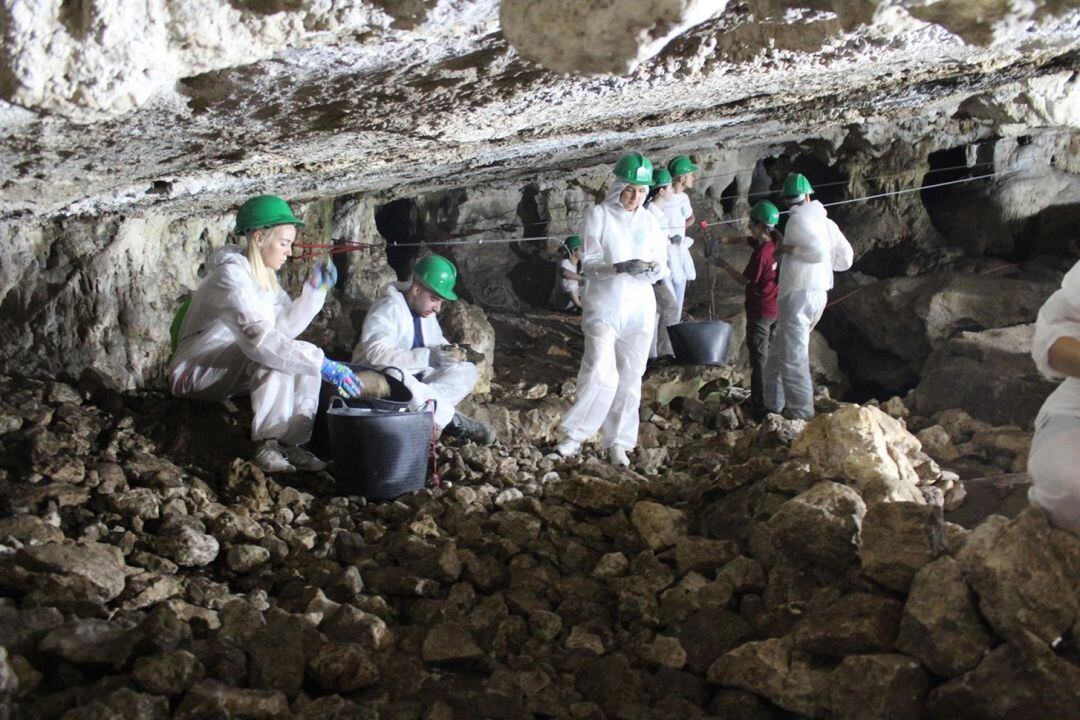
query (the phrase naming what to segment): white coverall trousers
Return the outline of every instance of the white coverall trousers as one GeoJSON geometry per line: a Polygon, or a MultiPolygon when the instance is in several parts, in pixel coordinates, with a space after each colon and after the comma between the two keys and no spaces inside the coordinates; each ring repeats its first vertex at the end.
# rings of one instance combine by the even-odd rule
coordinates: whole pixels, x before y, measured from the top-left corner
{"type": "Polygon", "coordinates": [[[567,438],[580,443],[590,438],[598,429],[602,429],[601,444],[605,449],[618,444],[628,450],[636,446],[638,432],[641,383],[654,333],[649,330],[634,330],[620,336],[612,326],[606,323],[595,321],[584,324],[585,346],[577,381],[576,402],[561,422],[561,427],[567,438]]]}
{"type": "Polygon", "coordinates": [[[674,324],[681,322],[683,312],[686,288],[688,283],[687,279],[672,280],[672,287],[676,302],[676,306],[674,312],[674,324]]]}
{"type": "Polygon", "coordinates": [[[827,302],[827,290],[802,290],[793,292],[780,298],[778,304],[778,317],[765,369],[765,405],[768,412],[779,413],[786,408],[796,417],[806,419],[814,417],[813,388],[809,362],[809,341],[811,332],[821,317],[827,302]]]}
{"type": "Polygon", "coordinates": [[[413,395],[409,409],[416,410],[421,409],[429,399],[435,401],[434,422],[439,430],[448,425],[453,418],[457,405],[471,393],[478,379],[478,371],[475,364],[461,361],[426,371],[419,379],[413,375],[405,374],[404,383],[413,395]]]}
{"type": "Polygon", "coordinates": [[[668,326],[679,322],[678,299],[667,279],[658,283],[653,286],[657,309],[658,319],[657,327],[651,347],[649,357],[665,356],[674,354],[667,328],[668,326]]]}
{"type": "Polygon", "coordinates": [[[234,396],[250,394],[253,416],[251,433],[253,441],[277,440],[286,445],[300,445],[310,440],[318,403],[321,380],[320,375],[292,375],[268,368],[251,361],[237,345],[217,346],[200,350],[197,346],[189,349],[182,345],[173,364],[172,391],[175,396],[198,400],[221,401],[234,396]]]}
{"type": "Polygon", "coordinates": [[[1060,415],[1047,415],[1036,427],[1028,460],[1028,473],[1033,481],[1028,493],[1029,502],[1044,511],[1055,526],[1080,535],[1080,417],[1060,415]]]}

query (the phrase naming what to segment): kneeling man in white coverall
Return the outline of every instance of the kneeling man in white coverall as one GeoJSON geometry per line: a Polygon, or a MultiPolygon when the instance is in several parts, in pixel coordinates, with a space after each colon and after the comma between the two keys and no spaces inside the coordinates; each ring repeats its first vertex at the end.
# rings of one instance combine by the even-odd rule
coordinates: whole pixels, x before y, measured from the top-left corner
{"type": "Polygon", "coordinates": [[[466,349],[446,343],[437,316],[444,302],[459,299],[454,290],[457,272],[452,262],[440,255],[428,255],[414,264],[412,282],[391,283],[371,308],[364,321],[360,340],[353,354],[353,362],[380,369],[394,367],[403,371],[405,384],[413,395],[411,407],[419,410],[429,399],[435,402],[434,419],[436,427],[449,435],[489,445],[496,440],[495,432],[487,425],[456,412],[454,407],[470,394],[478,379],[477,367],[466,359],[466,349]]]}
{"type": "Polygon", "coordinates": [[[849,269],[853,259],[852,248],[819,201],[809,199],[813,190],[805,175],[793,173],[786,178],[782,193],[790,208],[782,245],[776,251],[781,257],[779,274],[778,315],[765,372],[765,406],[769,413],[781,413],[790,419],[808,419],[814,416],[814,395],[809,360],[809,337],[826,307],[828,291],[833,287],[833,272],[849,269]]]}

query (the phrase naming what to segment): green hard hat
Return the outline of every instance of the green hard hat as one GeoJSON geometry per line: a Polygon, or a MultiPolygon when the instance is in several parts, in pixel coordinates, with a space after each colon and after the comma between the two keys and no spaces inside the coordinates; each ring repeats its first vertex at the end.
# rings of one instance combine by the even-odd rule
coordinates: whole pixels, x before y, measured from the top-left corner
{"type": "Polygon", "coordinates": [[[623,156],[618,160],[614,168],[614,174],[626,182],[637,185],[651,185],[653,176],[653,165],[642,153],[634,152],[623,156]]]}
{"type": "Polygon", "coordinates": [[[786,178],[784,182],[782,193],[783,197],[793,197],[801,195],[805,195],[813,193],[813,189],[807,178],[802,173],[790,173],[786,178]]]}
{"type": "Polygon", "coordinates": [[[657,168],[653,170],[652,186],[662,186],[671,184],[672,180],[672,177],[669,171],[663,168],[657,168]]]}
{"type": "Polygon", "coordinates": [[[581,237],[576,235],[572,235],[565,239],[564,244],[569,250],[573,250],[582,247],[583,243],[581,237]]]}
{"type": "Polygon", "coordinates": [[[779,222],[779,212],[777,207],[769,201],[763,200],[755,204],[751,210],[750,217],[755,220],[769,227],[774,227],[779,222]]]}
{"type": "Polygon", "coordinates": [[[421,258],[413,267],[413,278],[445,300],[457,301],[458,297],[453,289],[456,281],[457,273],[456,268],[451,261],[441,255],[433,254],[421,258]]]}
{"type": "Polygon", "coordinates": [[[695,172],[698,168],[687,155],[674,157],[668,164],[668,169],[671,175],[675,177],[695,172]]]}
{"type": "Polygon", "coordinates": [[[241,235],[251,230],[289,224],[299,227],[303,227],[305,223],[294,216],[288,204],[282,198],[272,195],[260,195],[248,200],[238,209],[234,234],[241,235]]]}

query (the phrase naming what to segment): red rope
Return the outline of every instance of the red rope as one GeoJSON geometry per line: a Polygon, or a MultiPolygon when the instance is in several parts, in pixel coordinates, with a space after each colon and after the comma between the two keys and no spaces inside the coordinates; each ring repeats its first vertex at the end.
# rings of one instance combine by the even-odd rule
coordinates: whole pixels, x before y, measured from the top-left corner
{"type": "Polygon", "coordinates": [[[293,256],[293,259],[299,260],[310,259],[327,255],[336,255],[384,246],[374,244],[340,240],[335,240],[330,243],[293,243],[294,248],[310,249],[314,251],[293,256]]]}

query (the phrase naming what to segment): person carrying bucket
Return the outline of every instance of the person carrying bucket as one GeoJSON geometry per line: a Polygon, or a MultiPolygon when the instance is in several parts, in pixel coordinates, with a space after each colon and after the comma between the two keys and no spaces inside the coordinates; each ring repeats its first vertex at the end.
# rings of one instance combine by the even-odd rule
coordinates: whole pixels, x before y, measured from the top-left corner
{"type": "Polygon", "coordinates": [[[770,201],[760,201],[751,209],[749,229],[751,234],[747,237],[740,236],[714,239],[706,249],[706,255],[745,288],[746,335],[751,367],[751,413],[754,420],[761,422],[767,413],[764,401],[764,372],[777,315],[778,275],[776,248],[783,239],[776,227],[779,220],[779,210],[770,201]],[[720,255],[721,245],[738,243],[747,242],[752,249],[751,257],[745,269],[740,273],[720,255]]]}
{"type": "Polygon", "coordinates": [[[176,344],[168,369],[171,392],[177,397],[218,401],[242,394],[251,394],[253,441],[259,444],[253,462],[266,473],[324,470],[328,464],[300,446],[310,440],[318,403],[320,378],[333,384],[343,396],[358,397],[364,386],[347,366],[327,359],[322,350],[310,343],[295,339],[322,309],[328,290],[335,284],[338,275],[333,264],[316,265],[295,302],[279,285],[276,273],[291,254],[298,227],[304,226],[281,197],[266,195],[250,198],[238,210],[234,234],[246,238],[246,247],[227,245],[213,253],[207,261],[208,273],[174,324],[176,344]]]}
{"type": "MultiPolygon", "coordinates": [[[[683,206],[675,201],[671,175],[667,169],[655,168],[653,172],[653,180],[645,205],[656,217],[662,231],[668,235],[667,254],[669,269],[682,262],[679,246],[674,241],[675,233],[680,232],[683,225],[683,206]]],[[[674,353],[668,331],[668,326],[679,323],[681,319],[678,300],[670,277],[653,284],[653,288],[657,306],[657,326],[649,356],[650,360],[658,358],[662,360],[674,358],[674,353]]]]}
{"type": "Polygon", "coordinates": [[[551,302],[554,308],[562,312],[580,312],[582,307],[581,292],[584,278],[580,273],[580,266],[582,240],[580,236],[573,235],[566,238],[560,247],[561,252],[564,257],[557,268],[555,285],[553,289],[551,302]]]}
{"type": "Polygon", "coordinates": [[[587,213],[581,234],[584,242],[582,264],[587,283],[582,324],[585,346],[577,381],[576,402],[563,418],[560,428],[564,438],[556,448],[564,458],[579,453],[583,442],[602,429],[601,441],[613,465],[629,466],[628,452],[637,444],[641,382],[656,325],[656,306],[652,284],[668,277],[666,237],[652,213],[641,207],[653,178],[652,165],[641,153],[631,153],[618,159],[606,199],[587,213]]]}
{"type": "Polygon", "coordinates": [[[770,349],[765,372],[765,404],[768,412],[781,414],[790,419],[810,419],[815,415],[813,385],[809,362],[809,335],[820,319],[827,303],[827,295],[834,283],[833,272],[850,269],[853,258],[852,247],[819,201],[810,199],[813,190],[807,178],[799,173],[790,173],[785,180],[782,195],[790,208],[783,241],[776,252],[781,255],[779,275],[778,310],[774,341],[770,349]]]}
{"type": "Polygon", "coordinates": [[[405,384],[413,395],[411,407],[419,410],[429,399],[434,401],[434,421],[437,428],[448,435],[488,445],[497,439],[494,430],[486,424],[456,412],[456,406],[472,392],[479,375],[476,365],[468,361],[466,348],[449,344],[443,334],[437,316],[444,301],[456,301],[458,297],[454,290],[457,269],[449,259],[435,254],[422,257],[414,266],[411,281],[390,283],[365,317],[359,342],[354,350],[352,361],[380,369],[395,367],[403,372],[405,384]]]}

